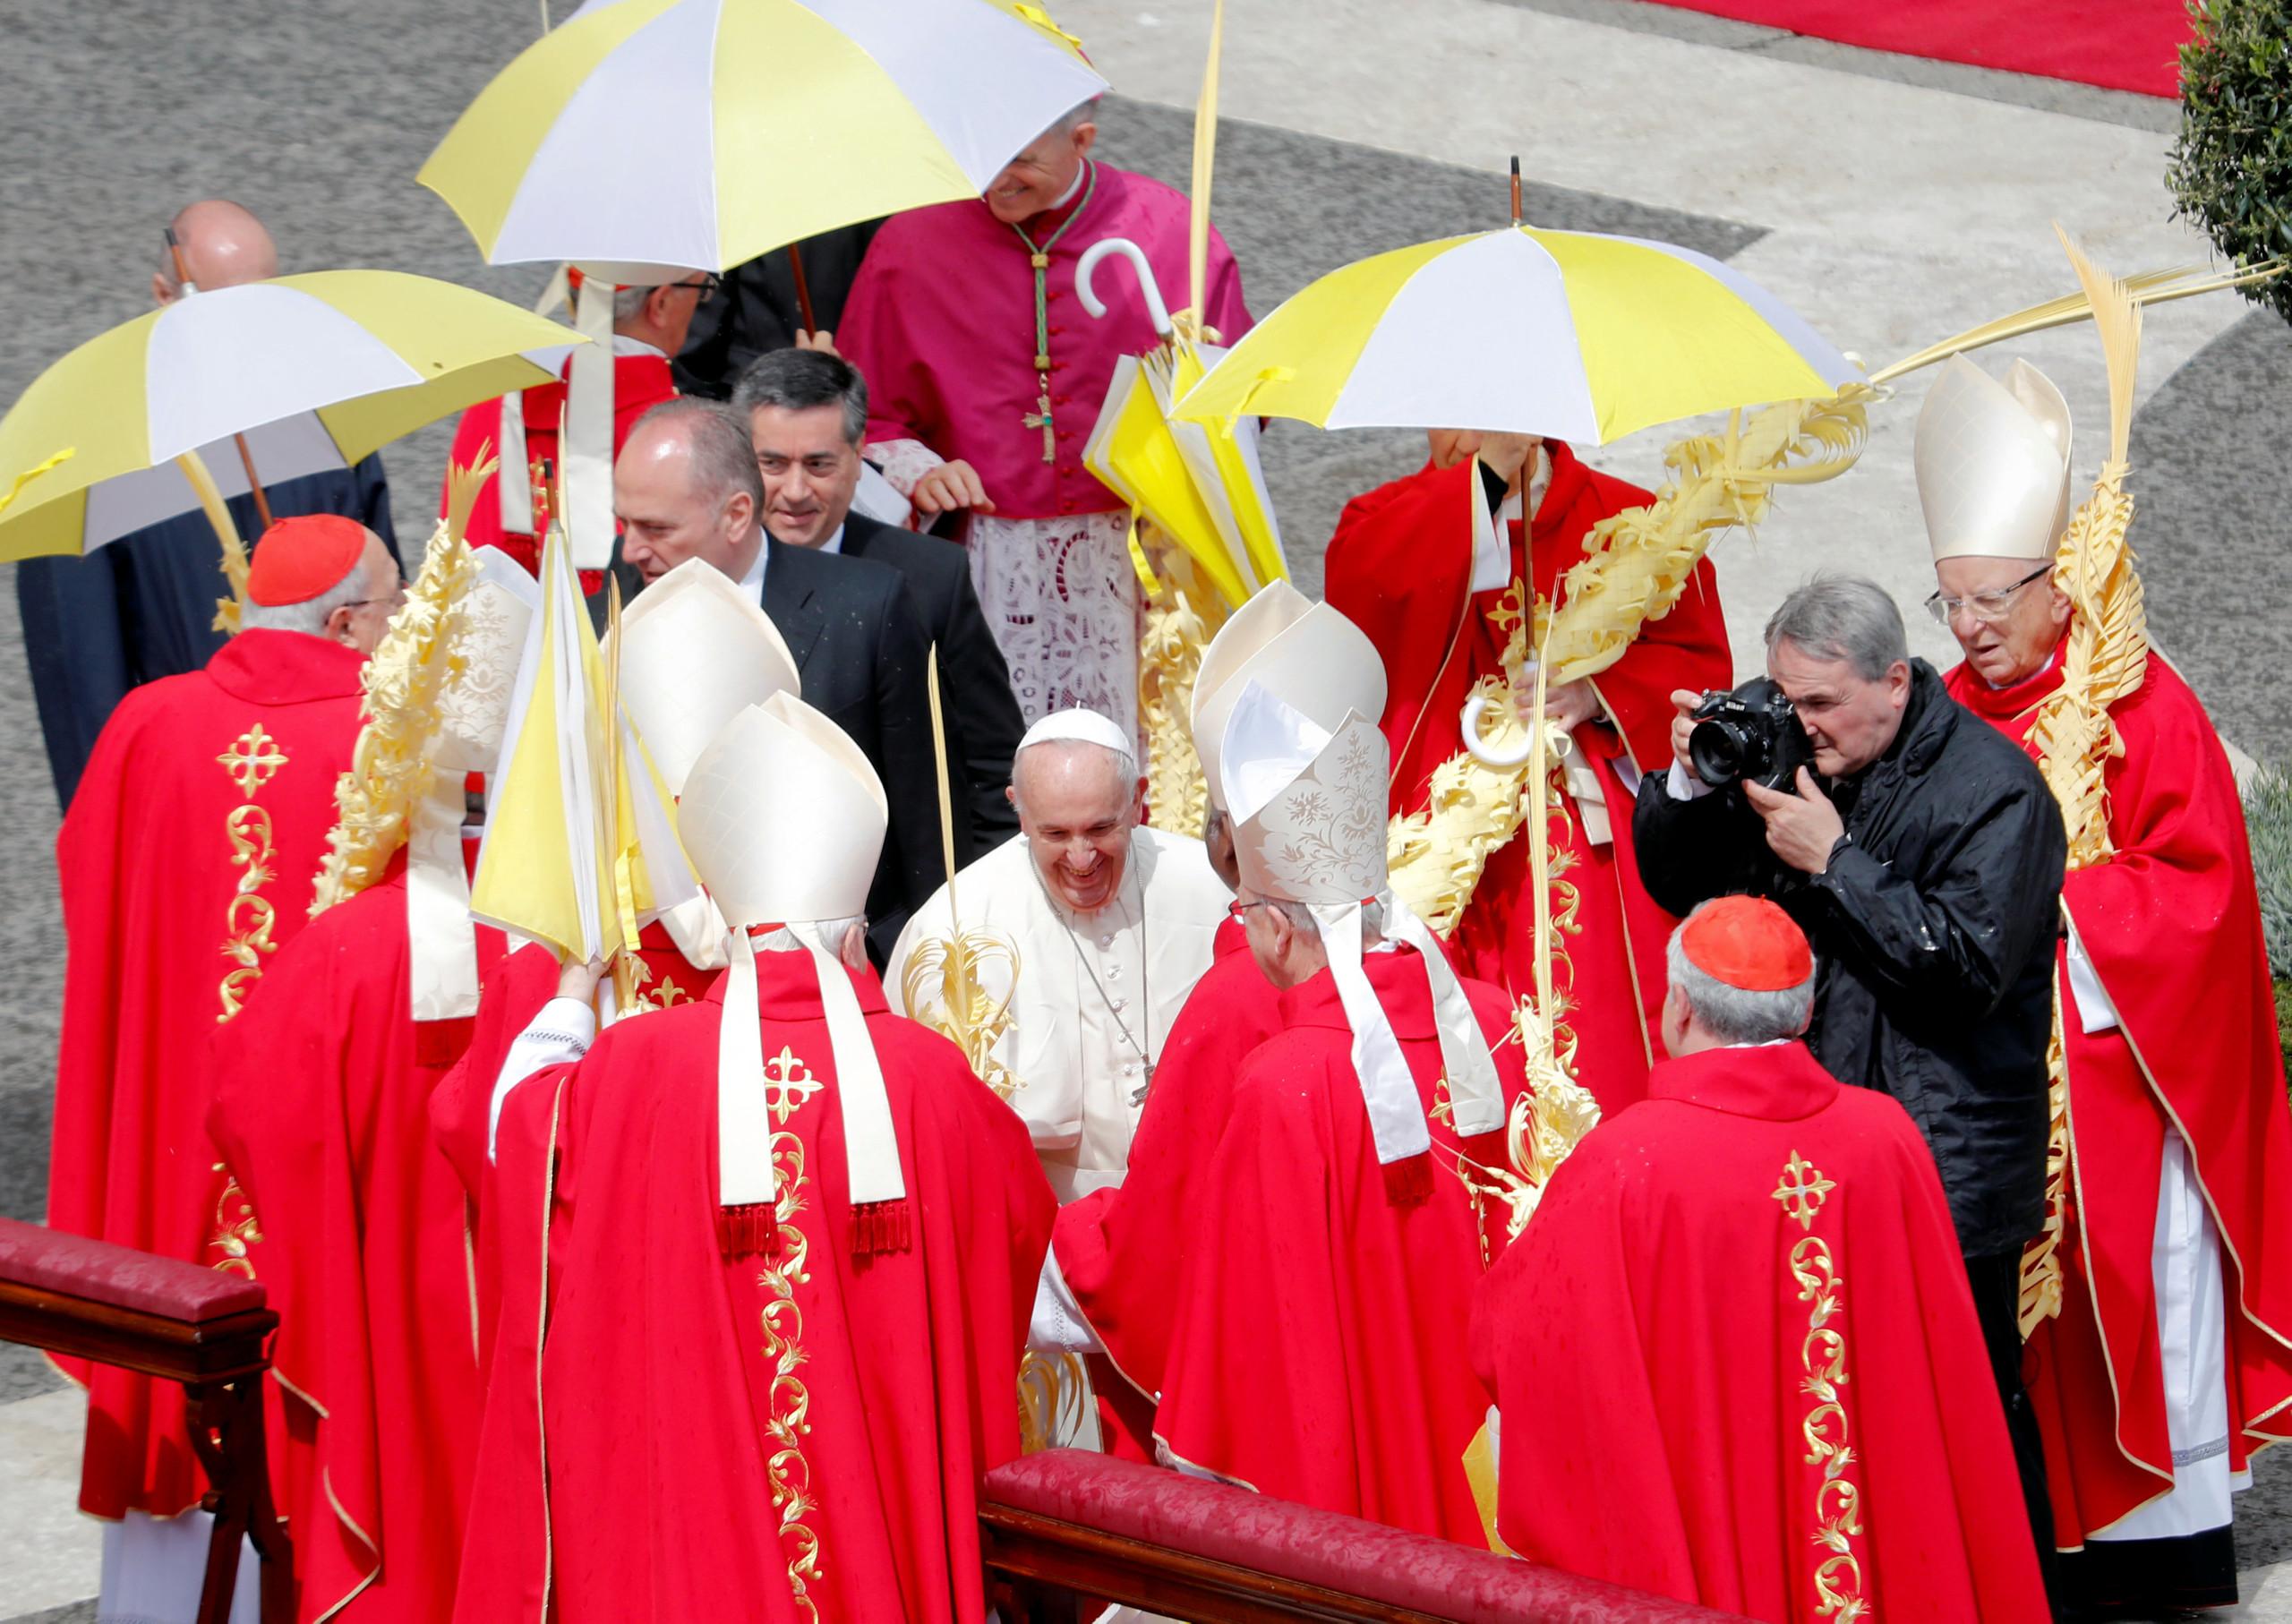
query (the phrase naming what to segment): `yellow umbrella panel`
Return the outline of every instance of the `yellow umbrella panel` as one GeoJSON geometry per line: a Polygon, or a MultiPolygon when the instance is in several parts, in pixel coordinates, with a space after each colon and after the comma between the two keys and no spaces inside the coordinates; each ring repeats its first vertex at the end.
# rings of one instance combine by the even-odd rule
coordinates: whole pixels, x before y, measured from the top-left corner
{"type": "MultiPolygon", "coordinates": [[[[343,464],[353,463],[390,440],[484,398],[553,380],[520,353],[565,343],[562,327],[489,295],[437,279],[382,270],[337,270],[289,277],[197,294],[93,338],[46,369],[0,421],[0,489],[64,446],[74,448],[73,458],[31,485],[0,520],[0,559],[80,551],[105,536],[90,534],[88,491],[105,481],[151,469],[218,441],[311,415],[343,464]]],[[[188,484],[177,512],[196,505],[188,484]]]]}

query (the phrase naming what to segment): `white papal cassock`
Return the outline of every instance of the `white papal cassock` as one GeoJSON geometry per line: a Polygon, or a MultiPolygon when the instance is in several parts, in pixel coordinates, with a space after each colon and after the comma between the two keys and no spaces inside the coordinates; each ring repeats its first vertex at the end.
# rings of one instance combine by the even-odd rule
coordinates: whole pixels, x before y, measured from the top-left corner
{"type": "MultiPolygon", "coordinates": [[[[1188,994],[1212,961],[1212,937],[1232,899],[1199,841],[1141,826],[1134,830],[1125,878],[1114,899],[1093,914],[1076,913],[1053,900],[1034,864],[1026,836],[1017,835],[959,872],[954,885],[963,933],[992,938],[982,951],[980,979],[993,1003],[1009,995],[1007,1027],[990,1050],[989,1081],[1027,1123],[1049,1180],[1062,1202],[1121,1181],[1154,1059],[1188,994]]],[[[949,888],[944,887],[911,918],[896,945],[883,981],[893,1010],[929,1021],[941,994],[935,945],[951,939],[949,888]]]]}

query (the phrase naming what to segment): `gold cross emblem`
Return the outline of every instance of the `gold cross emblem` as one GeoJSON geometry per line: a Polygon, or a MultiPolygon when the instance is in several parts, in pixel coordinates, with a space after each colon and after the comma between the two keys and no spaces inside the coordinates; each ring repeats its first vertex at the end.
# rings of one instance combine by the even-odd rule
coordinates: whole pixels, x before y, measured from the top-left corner
{"type": "Polygon", "coordinates": [[[1810,1230],[1814,1218],[1835,1185],[1793,1150],[1785,1169],[1771,1196],[1783,1204],[1787,1218],[1800,1222],[1803,1230],[1810,1230]]]}
{"type": "Polygon", "coordinates": [[[242,794],[252,799],[289,758],[278,748],[278,742],[258,722],[234,741],[232,748],[215,758],[236,782],[242,794]]]}
{"type": "Polygon", "coordinates": [[[784,1046],[779,1055],[765,1062],[764,1069],[767,1107],[777,1124],[784,1125],[795,1111],[823,1088],[811,1075],[803,1062],[784,1046]]]}

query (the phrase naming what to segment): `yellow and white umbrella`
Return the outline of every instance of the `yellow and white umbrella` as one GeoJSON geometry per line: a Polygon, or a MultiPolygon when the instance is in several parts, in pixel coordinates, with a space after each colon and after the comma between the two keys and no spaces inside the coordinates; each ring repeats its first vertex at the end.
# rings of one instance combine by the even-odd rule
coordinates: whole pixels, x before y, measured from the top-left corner
{"type": "Polygon", "coordinates": [[[565,339],[563,328],[489,295],[437,279],[384,270],[338,270],[299,275],[199,293],[91,338],[46,369],[0,421],[0,490],[64,446],[75,455],[30,486],[0,520],[0,559],[80,552],[158,518],[202,506],[198,484],[208,480],[201,454],[242,433],[252,435],[258,472],[269,479],[356,461],[391,440],[484,398],[552,379],[519,353],[565,339]]]}
{"type": "Polygon", "coordinates": [[[978,195],[1007,161],[1067,111],[1107,87],[1037,6],[986,0],[593,0],[516,58],[471,103],[417,176],[464,220],[490,264],[543,260],[725,269],[819,232],[930,203],[978,195]]]}
{"type": "Polygon", "coordinates": [[[1325,427],[1449,427],[1537,434],[1592,445],[1707,412],[1786,399],[1832,397],[1862,373],[1783,301],[1724,264],[1689,249],[1640,239],[1518,226],[1379,253],[1322,277],[1282,304],[1240,342],[1177,406],[1180,417],[1216,423],[1253,415],[1296,418],[1325,427]]]}

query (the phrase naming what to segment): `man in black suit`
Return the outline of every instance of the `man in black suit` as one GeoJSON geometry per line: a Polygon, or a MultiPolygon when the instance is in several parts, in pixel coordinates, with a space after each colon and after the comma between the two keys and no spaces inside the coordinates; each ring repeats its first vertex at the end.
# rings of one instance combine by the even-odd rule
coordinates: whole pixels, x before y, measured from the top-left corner
{"type": "MultiPolygon", "coordinates": [[[[870,952],[881,965],[910,912],[932,895],[945,878],[938,817],[938,788],[926,688],[926,637],[900,571],[871,560],[835,558],[771,539],[759,526],[763,492],[748,433],[740,420],[720,403],[688,398],[661,403],[637,422],[615,464],[615,509],[623,531],[616,572],[638,588],[690,558],[700,557],[755,593],[797,664],[804,700],[841,725],[874,765],[889,799],[889,827],[868,903],[870,952]]],[[[969,849],[964,801],[955,800],[958,854],[969,849]]]]}
{"type": "Polygon", "coordinates": [[[851,510],[861,470],[860,447],[868,417],[867,385],[857,370],[828,350],[783,349],[760,355],[740,378],[731,402],[748,425],[765,492],[764,526],[774,539],[791,545],[888,563],[901,570],[938,654],[950,756],[969,790],[975,850],[957,853],[965,861],[1018,833],[1018,818],[1005,793],[1024,722],[1010,685],[1006,664],[980,610],[963,546],[888,526],[851,510]]]}

